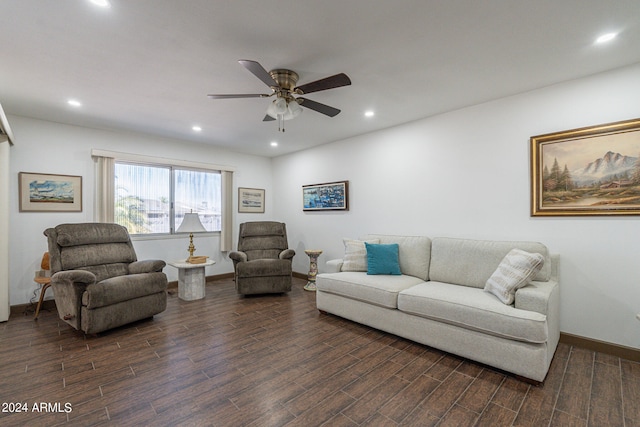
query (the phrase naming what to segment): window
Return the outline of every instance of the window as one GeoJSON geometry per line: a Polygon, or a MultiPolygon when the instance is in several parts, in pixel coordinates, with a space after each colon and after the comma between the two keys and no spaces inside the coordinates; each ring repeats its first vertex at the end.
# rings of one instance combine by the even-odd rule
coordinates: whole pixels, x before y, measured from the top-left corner
{"type": "Polygon", "coordinates": [[[231,166],[118,152],[96,149],[92,149],[91,154],[95,164],[95,180],[94,221],[110,223],[124,221],[133,222],[134,227],[128,231],[134,235],[143,236],[147,235],[160,236],[170,235],[181,224],[184,214],[192,210],[199,213],[204,226],[210,231],[219,231],[220,251],[225,252],[232,250],[233,210],[233,176],[235,168],[231,166]],[[116,222],[116,207],[119,197],[123,198],[120,211],[123,216],[116,222]],[[118,179],[116,179],[116,163],[118,167],[118,179]],[[156,208],[153,212],[148,208],[152,205],[156,208]]]}
{"type": "Polygon", "coordinates": [[[197,212],[204,227],[211,232],[222,230],[222,196],[221,173],[216,171],[190,169],[174,166],[137,164],[116,161],[114,173],[114,222],[126,227],[131,234],[162,234],[173,233],[181,224],[185,213],[197,212]]]}

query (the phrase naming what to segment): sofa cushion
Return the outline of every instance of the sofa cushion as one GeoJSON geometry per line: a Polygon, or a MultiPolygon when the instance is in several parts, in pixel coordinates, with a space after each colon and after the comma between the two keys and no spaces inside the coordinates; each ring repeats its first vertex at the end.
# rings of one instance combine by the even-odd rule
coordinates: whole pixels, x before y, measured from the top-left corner
{"type": "Polygon", "coordinates": [[[375,244],[365,243],[367,254],[367,275],[401,275],[398,254],[398,244],[375,244]]]}
{"type": "Polygon", "coordinates": [[[393,309],[397,308],[397,301],[398,293],[403,290],[424,282],[420,279],[412,276],[405,275],[391,276],[386,276],[368,275],[364,272],[342,272],[338,273],[326,273],[318,275],[316,281],[317,290],[338,295],[393,309]]]}
{"type": "Polygon", "coordinates": [[[433,238],[431,252],[431,261],[429,275],[430,280],[448,283],[484,288],[487,281],[510,250],[516,248],[529,252],[541,254],[545,260],[542,269],[535,274],[532,280],[541,281],[548,281],[551,276],[551,264],[548,250],[543,244],[536,242],[508,241],[491,241],[449,238],[433,238]]]}
{"type": "Polygon", "coordinates": [[[493,294],[505,304],[511,304],[514,302],[516,290],[528,284],[531,278],[542,266],[544,262],[543,256],[537,253],[531,253],[517,249],[512,249],[505,257],[499,265],[497,269],[487,281],[484,290],[493,294]]]}
{"type": "Polygon", "coordinates": [[[546,316],[540,313],[518,309],[502,303],[493,296],[481,289],[431,281],[411,287],[400,292],[398,296],[398,309],[404,312],[497,336],[513,340],[534,343],[547,343],[548,333],[546,316]]]}
{"type": "Polygon", "coordinates": [[[374,244],[379,243],[379,239],[369,239],[364,241],[346,238],[344,238],[343,241],[345,248],[345,252],[341,269],[341,271],[348,271],[367,272],[367,255],[365,245],[365,243],[370,243],[374,244]]]}
{"type": "Polygon", "coordinates": [[[409,275],[419,278],[425,281],[429,279],[429,273],[431,254],[431,238],[424,236],[408,236],[386,235],[371,234],[364,237],[367,239],[378,239],[380,244],[386,244],[397,243],[399,247],[399,261],[402,274],[409,275]]]}

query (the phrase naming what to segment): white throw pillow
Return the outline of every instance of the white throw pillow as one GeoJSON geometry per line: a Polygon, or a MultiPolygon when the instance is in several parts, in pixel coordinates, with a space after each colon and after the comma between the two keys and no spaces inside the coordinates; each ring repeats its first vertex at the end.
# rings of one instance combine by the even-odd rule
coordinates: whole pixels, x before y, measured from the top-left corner
{"type": "Polygon", "coordinates": [[[493,294],[497,297],[505,304],[514,304],[516,290],[528,284],[530,280],[542,267],[544,263],[544,258],[541,254],[535,253],[531,253],[518,249],[512,249],[503,259],[496,270],[487,281],[484,290],[493,294]]]}
{"type": "Polygon", "coordinates": [[[346,238],[343,239],[345,250],[341,271],[350,271],[367,272],[367,255],[365,243],[376,244],[380,243],[380,239],[374,239],[363,241],[346,238]]]}

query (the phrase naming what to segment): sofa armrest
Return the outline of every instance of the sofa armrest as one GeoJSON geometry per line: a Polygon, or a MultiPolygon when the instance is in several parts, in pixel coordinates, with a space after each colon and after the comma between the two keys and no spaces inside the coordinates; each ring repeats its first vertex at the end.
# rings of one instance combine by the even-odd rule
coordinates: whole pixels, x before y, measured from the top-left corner
{"type": "Polygon", "coordinates": [[[515,297],[515,308],[520,309],[537,312],[546,315],[551,315],[550,309],[555,302],[553,298],[558,298],[559,291],[558,283],[555,279],[550,281],[544,282],[533,281],[526,286],[517,290],[515,297]]]}
{"type": "Polygon", "coordinates": [[[551,277],[549,281],[545,282],[533,281],[526,286],[517,290],[515,298],[515,308],[538,312],[550,316],[554,316],[558,315],[559,305],[559,266],[560,256],[557,254],[550,254],[551,268],[551,277]]]}
{"type": "Polygon", "coordinates": [[[343,259],[334,259],[326,262],[326,273],[335,273],[340,272],[343,264],[343,259]]]}
{"type": "Polygon", "coordinates": [[[292,249],[284,249],[279,255],[279,259],[287,259],[291,260],[295,255],[295,251],[292,249]]]}
{"type": "Polygon", "coordinates": [[[141,261],[136,261],[129,264],[129,274],[136,274],[156,272],[161,272],[166,265],[165,261],[161,260],[145,260],[141,261]]]}

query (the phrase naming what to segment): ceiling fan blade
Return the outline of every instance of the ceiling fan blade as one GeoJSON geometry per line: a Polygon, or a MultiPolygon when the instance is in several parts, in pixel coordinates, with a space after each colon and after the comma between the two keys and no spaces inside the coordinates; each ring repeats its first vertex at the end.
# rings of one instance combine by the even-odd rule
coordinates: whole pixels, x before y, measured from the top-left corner
{"type": "Polygon", "coordinates": [[[272,95],[266,94],[209,94],[208,97],[212,99],[225,99],[246,98],[260,98],[269,97],[272,95]]]}
{"type": "Polygon", "coordinates": [[[351,85],[351,81],[347,75],[343,73],[341,73],[329,77],[308,83],[294,88],[294,92],[301,94],[306,94],[314,92],[326,90],[334,88],[346,86],[351,85]]]}
{"type": "Polygon", "coordinates": [[[276,119],[267,114],[263,119],[263,121],[272,121],[276,120],[276,119]]]}
{"type": "Polygon", "coordinates": [[[326,115],[330,117],[334,117],[341,112],[341,110],[321,103],[304,98],[299,97],[296,99],[301,106],[306,107],[318,112],[326,115]]]}
{"type": "Polygon", "coordinates": [[[278,87],[278,85],[267,71],[258,62],[250,60],[239,60],[238,62],[268,86],[271,87],[278,87]]]}

